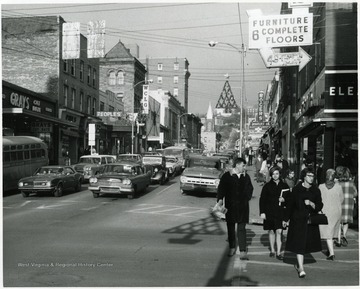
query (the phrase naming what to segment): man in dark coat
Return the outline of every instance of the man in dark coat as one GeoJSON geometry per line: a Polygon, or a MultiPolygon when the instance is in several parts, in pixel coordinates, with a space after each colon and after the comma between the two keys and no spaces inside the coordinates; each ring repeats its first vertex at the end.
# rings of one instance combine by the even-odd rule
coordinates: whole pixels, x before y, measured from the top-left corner
{"type": "Polygon", "coordinates": [[[242,158],[238,158],[234,160],[233,169],[227,172],[222,176],[218,187],[217,200],[218,204],[222,206],[223,204],[223,198],[225,198],[225,206],[227,209],[226,218],[228,235],[229,247],[230,248],[228,256],[233,256],[236,252],[236,241],[235,226],[237,223],[237,235],[240,252],[240,260],[248,260],[247,254],[246,233],[246,225],[249,221],[249,200],[252,198],[253,188],[250,177],[245,170],[246,161],[242,158]]]}

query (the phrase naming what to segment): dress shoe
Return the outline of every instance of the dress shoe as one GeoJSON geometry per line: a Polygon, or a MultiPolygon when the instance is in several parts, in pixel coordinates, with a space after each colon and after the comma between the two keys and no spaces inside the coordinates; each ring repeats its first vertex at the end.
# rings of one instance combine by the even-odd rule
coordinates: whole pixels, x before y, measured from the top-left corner
{"type": "Polygon", "coordinates": [[[285,259],[283,258],[285,257],[281,254],[277,254],[276,257],[276,259],[281,260],[285,259]]]}
{"type": "Polygon", "coordinates": [[[341,242],[339,242],[335,240],[334,243],[336,247],[341,247],[341,242]]]}
{"type": "Polygon", "coordinates": [[[234,254],[235,256],[236,250],[235,248],[234,248],[230,248],[228,254],[229,257],[233,256],[234,254]]]}
{"type": "Polygon", "coordinates": [[[335,257],[335,255],[330,255],[332,256],[329,256],[325,259],[329,260],[334,261],[335,257]]]}
{"type": "Polygon", "coordinates": [[[270,252],[269,257],[275,257],[275,252],[270,252]]]}
{"type": "Polygon", "coordinates": [[[348,245],[348,242],[346,238],[344,237],[342,237],[341,240],[341,245],[345,247],[348,245]]]}

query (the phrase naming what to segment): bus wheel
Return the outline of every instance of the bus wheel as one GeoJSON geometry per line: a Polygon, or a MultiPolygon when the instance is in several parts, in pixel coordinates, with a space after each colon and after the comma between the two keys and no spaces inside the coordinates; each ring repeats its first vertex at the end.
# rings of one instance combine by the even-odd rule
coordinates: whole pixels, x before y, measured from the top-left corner
{"type": "Polygon", "coordinates": [[[22,191],[21,193],[24,198],[29,197],[29,193],[27,192],[22,191]]]}
{"type": "Polygon", "coordinates": [[[63,193],[63,188],[62,184],[58,184],[58,185],[54,192],[54,196],[57,197],[61,197],[63,193]]]}

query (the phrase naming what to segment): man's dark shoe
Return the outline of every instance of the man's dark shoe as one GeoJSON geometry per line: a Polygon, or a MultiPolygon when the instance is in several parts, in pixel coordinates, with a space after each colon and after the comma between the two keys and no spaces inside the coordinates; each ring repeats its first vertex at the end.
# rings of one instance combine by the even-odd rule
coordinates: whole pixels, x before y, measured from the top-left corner
{"type": "Polygon", "coordinates": [[[240,251],[240,260],[249,260],[248,255],[247,257],[247,252],[245,251],[240,251]]]}
{"type": "Polygon", "coordinates": [[[235,248],[234,248],[230,248],[228,254],[229,257],[233,256],[234,254],[235,256],[236,250],[235,248]]]}

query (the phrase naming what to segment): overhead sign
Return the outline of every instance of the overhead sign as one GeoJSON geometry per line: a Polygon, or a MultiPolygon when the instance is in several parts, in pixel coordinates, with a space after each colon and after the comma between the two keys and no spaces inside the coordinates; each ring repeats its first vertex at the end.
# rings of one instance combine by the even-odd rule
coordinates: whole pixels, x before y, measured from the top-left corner
{"type": "Polygon", "coordinates": [[[92,21],[88,22],[87,29],[87,57],[90,58],[97,58],[104,57],[105,55],[105,20],[100,20],[102,21],[92,21]]]}
{"type": "Polygon", "coordinates": [[[292,66],[299,66],[299,71],[301,71],[305,65],[313,58],[308,54],[300,47],[298,52],[293,52],[277,53],[275,52],[271,49],[260,49],[260,53],[262,57],[267,68],[283,67],[292,66]]]}
{"type": "Polygon", "coordinates": [[[143,106],[144,114],[149,114],[149,85],[143,85],[143,102],[142,100],[143,106]]]}
{"type": "Polygon", "coordinates": [[[302,14],[273,15],[268,16],[260,15],[249,15],[249,49],[259,49],[269,47],[305,46],[313,44],[313,13],[306,13],[302,14]]]}
{"type": "Polygon", "coordinates": [[[261,90],[258,94],[258,113],[257,118],[258,122],[263,122],[264,120],[264,113],[263,109],[264,105],[264,92],[262,91],[261,90]]]}
{"type": "Polygon", "coordinates": [[[62,30],[62,59],[76,59],[80,58],[80,24],[81,23],[78,22],[74,23],[63,23],[62,30]]]}

